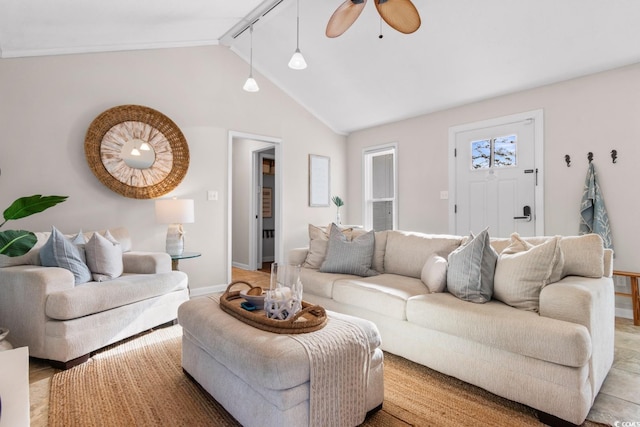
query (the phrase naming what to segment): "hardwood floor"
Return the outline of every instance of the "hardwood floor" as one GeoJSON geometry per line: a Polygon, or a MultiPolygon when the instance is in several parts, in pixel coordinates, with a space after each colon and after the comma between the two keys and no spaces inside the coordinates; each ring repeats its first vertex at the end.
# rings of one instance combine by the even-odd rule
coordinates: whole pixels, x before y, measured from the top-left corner
{"type": "MultiPolygon", "coordinates": [[[[616,421],[640,423],[640,327],[633,325],[633,321],[629,319],[616,318],[615,345],[615,353],[614,364],[605,381],[588,417],[591,420],[615,426],[616,421]]],[[[30,359],[30,376],[31,427],[47,427],[50,379],[58,371],[52,368],[48,364],[36,359],[30,359]]],[[[253,284],[268,288],[270,275],[268,266],[261,271],[246,271],[234,268],[232,272],[232,280],[246,280],[253,284]]]]}

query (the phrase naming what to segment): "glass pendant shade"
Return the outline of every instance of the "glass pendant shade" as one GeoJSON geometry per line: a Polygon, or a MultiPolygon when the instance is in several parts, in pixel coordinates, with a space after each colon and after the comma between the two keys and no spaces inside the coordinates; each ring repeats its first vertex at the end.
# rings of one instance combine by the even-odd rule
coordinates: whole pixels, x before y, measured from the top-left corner
{"type": "Polygon", "coordinates": [[[253,25],[250,25],[250,71],[248,79],[244,82],[243,89],[248,92],[259,92],[259,87],[257,83],[252,74],[253,70],[253,25]]]}
{"type": "Polygon", "coordinates": [[[296,49],[295,53],[292,56],[288,64],[289,67],[295,70],[302,70],[306,68],[307,68],[307,64],[304,58],[299,49],[296,49]]]}
{"type": "Polygon", "coordinates": [[[249,77],[246,81],[243,87],[244,90],[248,92],[255,92],[259,91],[259,87],[257,83],[253,77],[249,75],[249,77]]]}

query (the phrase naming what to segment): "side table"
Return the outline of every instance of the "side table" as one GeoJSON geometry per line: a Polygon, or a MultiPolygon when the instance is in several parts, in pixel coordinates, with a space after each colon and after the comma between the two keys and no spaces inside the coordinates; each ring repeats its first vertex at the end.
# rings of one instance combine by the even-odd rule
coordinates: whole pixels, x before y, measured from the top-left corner
{"type": "Polygon", "coordinates": [[[630,281],[631,292],[630,294],[618,292],[615,294],[632,298],[633,315],[634,325],[636,326],[640,326],[640,291],[638,287],[638,278],[640,277],[640,273],[636,272],[631,272],[613,270],[613,275],[629,277],[630,281]]]}
{"type": "Polygon", "coordinates": [[[196,252],[184,252],[180,255],[171,255],[172,263],[172,270],[177,271],[179,271],[179,261],[184,259],[188,259],[200,257],[202,253],[196,252]]]}

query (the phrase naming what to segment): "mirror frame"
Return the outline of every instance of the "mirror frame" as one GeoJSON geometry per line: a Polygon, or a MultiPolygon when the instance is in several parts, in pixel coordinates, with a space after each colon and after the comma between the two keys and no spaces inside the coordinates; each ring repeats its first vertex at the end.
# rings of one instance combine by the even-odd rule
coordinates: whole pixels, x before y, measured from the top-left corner
{"type": "MultiPolygon", "coordinates": [[[[151,108],[138,105],[122,105],[108,109],[95,118],[88,128],[84,145],[86,159],[94,175],[107,187],[113,191],[129,198],[148,199],[159,197],[168,193],[177,187],[185,177],[189,164],[189,150],[186,139],[176,124],[165,115],[151,108]],[[133,186],[122,182],[112,175],[105,166],[101,153],[104,138],[109,130],[124,122],[140,122],[149,126],[162,133],[169,144],[171,150],[172,166],[170,171],[161,181],[153,182],[147,186],[133,186]]],[[[159,166],[157,161],[147,169],[153,174],[159,166]]],[[[121,158],[117,160],[122,163],[119,167],[131,169],[121,158]]]]}

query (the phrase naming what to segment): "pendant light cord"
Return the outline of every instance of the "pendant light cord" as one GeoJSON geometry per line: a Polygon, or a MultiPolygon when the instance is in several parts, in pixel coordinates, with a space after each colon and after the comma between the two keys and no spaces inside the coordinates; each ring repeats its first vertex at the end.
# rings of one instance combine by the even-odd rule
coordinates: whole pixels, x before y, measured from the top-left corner
{"type": "Polygon", "coordinates": [[[299,51],[299,41],[300,25],[299,20],[300,22],[299,4],[299,0],[297,0],[297,35],[296,46],[296,50],[299,51]]]}

